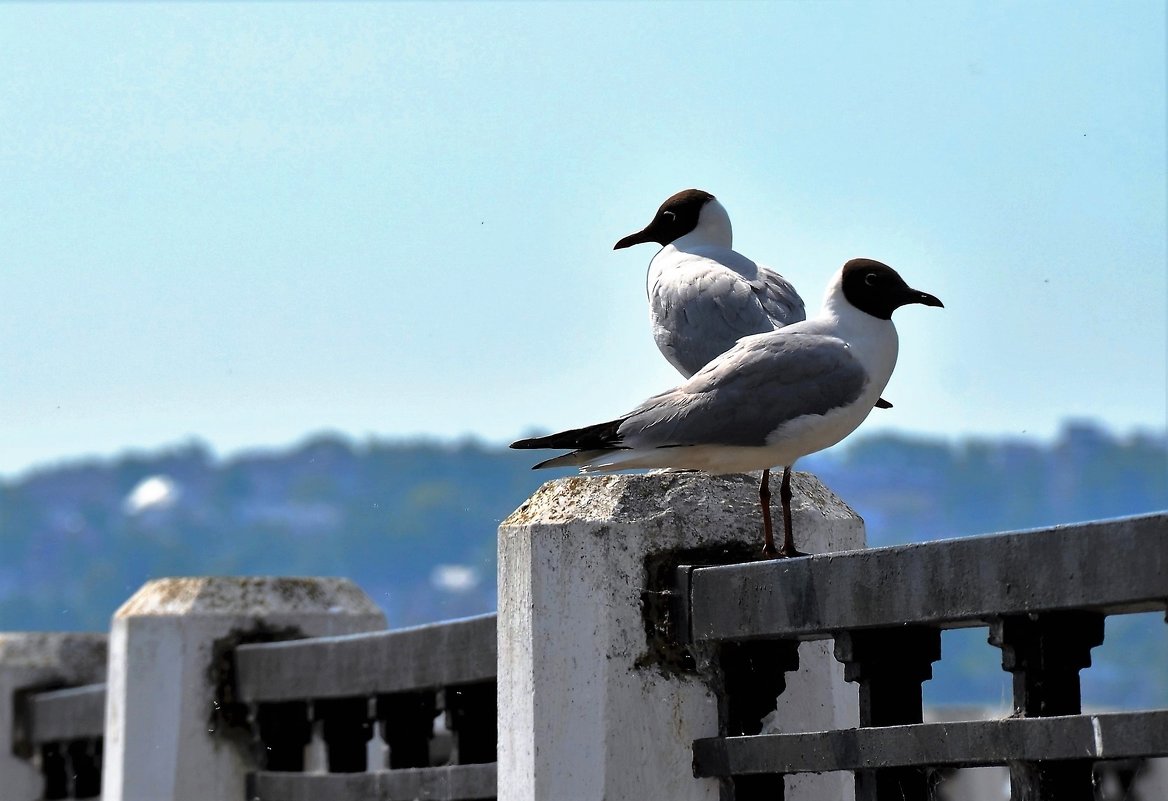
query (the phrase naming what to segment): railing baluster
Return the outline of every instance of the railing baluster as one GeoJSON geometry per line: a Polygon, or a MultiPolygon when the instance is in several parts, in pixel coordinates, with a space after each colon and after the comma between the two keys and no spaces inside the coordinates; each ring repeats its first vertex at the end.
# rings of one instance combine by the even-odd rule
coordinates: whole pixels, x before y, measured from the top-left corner
{"type": "Polygon", "coordinates": [[[261,762],[266,770],[297,772],[305,769],[305,749],[312,737],[312,727],[306,702],[300,701],[260,703],[255,711],[255,724],[263,752],[261,762]]]}
{"type": "Polygon", "coordinates": [[[72,741],[67,747],[68,760],[72,773],[74,798],[83,799],[97,797],[101,792],[101,754],[102,744],[101,740],[85,739],[72,741]]]}
{"type": "Polygon", "coordinates": [[[732,782],[734,801],[783,801],[785,797],[784,774],[755,774],[751,775],[733,777],[732,782]]]}
{"type": "MultiPolygon", "coordinates": [[[[1014,712],[1025,717],[1043,717],[1079,714],[1081,710],[1080,670],[1089,666],[1091,649],[1104,641],[1104,616],[1098,612],[1064,611],[1003,617],[994,621],[990,629],[989,641],[1002,649],[1002,667],[1013,674],[1014,712]]],[[[1094,794],[1092,778],[1093,759],[1051,762],[1015,763],[1010,764],[1012,801],[1043,801],[1048,798],[1063,801],[1092,801],[1094,794]]]]}
{"type": "Polygon", "coordinates": [[[40,751],[42,771],[44,778],[44,785],[43,798],[47,801],[70,798],[69,775],[66,753],[59,742],[42,743],[40,751]]]}
{"type": "Polygon", "coordinates": [[[367,744],[371,736],[371,726],[369,712],[369,698],[316,699],[313,705],[315,719],[323,722],[323,737],[327,748],[329,773],[345,773],[362,772],[366,770],[366,754],[367,744]]]}
{"type": "MultiPolygon", "coordinates": [[[[921,723],[923,718],[922,683],[932,677],[932,663],[941,657],[940,629],[924,626],[905,626],[897,629],[879,629],[842,632],[835,637],[835,655],[845,666],[845,679],[859,684],[860,727],[866,727],[921,723]]],[[[927,771],[916,768],[889,768],[877,770],[856,771],[856,801],[928,801],[930,792],[927,771]]]]}
{"type": "MultiPolygon", "coordinates": [[[[799,669],[798,642],[794,640],[759,640],[722,643],[719,651],[719,666],[724,689],[720,713],[724,735],[753,735],[761,732],[764,718],[776,708],[777,698],[786,689],[785,674],[799,669]]],[[[784,778],[782,773],[733,778],[734,801],[781,801],[784,797],[784,778]]]]}
{"type": "Polygon", "coordinates": [[[437,712],[435,691],[400,693],[379,696],[377,703],[377,718],[382,721],[382,730],[389,749],[389,765],[391,769],[426,767],[430,765],[430,742],[432,738],[434,722],[437,712]]]}
{"type": "Polygon", "coordinates": [[[493,681],[447,688],[445,698],[448,726],[455,735],[456,764],[473,764],[494,762],[496,758],[497,727],[496,686],[493,681]]]}
{"type": "Polygon", "coordinates": [[[778,696],[785,690],[785,673],[798,670],[798,642],[793,640],[755,640],[724,643],[720,648],[719,660],[724,688],[724,702],[723,719],[725,734],[732,736],[758,734],[762,729],[763,718],[775,709],[778,696]]]}

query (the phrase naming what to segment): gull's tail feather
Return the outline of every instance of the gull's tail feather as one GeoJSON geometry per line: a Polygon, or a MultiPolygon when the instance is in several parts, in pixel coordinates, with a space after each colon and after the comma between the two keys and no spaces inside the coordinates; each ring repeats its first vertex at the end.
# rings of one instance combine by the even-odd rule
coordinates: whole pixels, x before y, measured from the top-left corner
{"type": "Polygon", "coordinates": [[[572,449],[572,453],[565,454],[536,464],[533,469],[560,467],[577,467],[584,468],[600,457],[614,450],[621,450],[621,437],[618,430],[624,418],[544,436],[516,441],[509,446],[515,449],[572,449]]]}
{"type": "Polygon", "coordinates": [[[621,439],[618,430],[624,419],[619,419],[577,429],[569,430],[545,436],[520,440],[512,443],[509,447],[515,449],[578,449],[601,450],[618,447],[621,439]]]}

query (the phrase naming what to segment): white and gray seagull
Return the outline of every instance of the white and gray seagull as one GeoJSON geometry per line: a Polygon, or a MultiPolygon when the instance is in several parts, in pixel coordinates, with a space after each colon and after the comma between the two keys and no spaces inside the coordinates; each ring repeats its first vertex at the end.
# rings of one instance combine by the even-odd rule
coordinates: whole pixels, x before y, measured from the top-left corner
{"type": "Polygon", "coordinates": [[[943,305],[935,296],[910,288],[893,268],[871,259],[852,259],[837,272],[828,287],[822,310],[813,318],[765,333],[744,337],[678,387],[651,397],[626,415],[604,423],[512,443],[512,449],[573,449],[568,453],[537,464],[534,469],[577,465],[584,473],[643,468],[695,469],[717,474],[764,470],[760,488],[765,556],[796,556],[790,510],[790,472],[797,458],[834,445],[854,431],[869,414],[891,376],[898,354],[898,337],[890,315],[906,304],[943,305]],[[770,513],[769,468],[784,466],[781,494],[785,539],[781,550],[774,547],[770,513]]]}
{"type": "Polygon", "coordinates": [[[666,359],[687,379],[744,336],[765,332],[806,319],[805,304],[792,285],[778,273],[761,266],[732,248],[732,226],[726,209],[711,193],[698,189],[686,189],[666,199],[647,227],[616,242],[614,250],[652,241],[663,246],[649,263],[646,284],[653,338],[666,359]]]}

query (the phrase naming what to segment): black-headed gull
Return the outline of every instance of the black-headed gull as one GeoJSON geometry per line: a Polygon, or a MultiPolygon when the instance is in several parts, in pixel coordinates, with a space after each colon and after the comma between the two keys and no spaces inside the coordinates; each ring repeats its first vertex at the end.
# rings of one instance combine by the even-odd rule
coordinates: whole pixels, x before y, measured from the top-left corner
{"type": "Polygon", "coordinates": [[[894,269],[871,259],[852,259],[839,270],[829,284],[822,309],[815,317],[765,333],[744,337],[678,387],[653,396],[627,414],[608,422],[512,443],[512,449],[572,448],[572,452],[537,464],[535,468],[577,466],[585,473],[640,468],[696,469],[716,474],[763,470],[760,492],[766,556],[799,556],[792,537],[790,503],[790,471],[797,458],[837,444],[866,419],[891,376],[898,354],[898,336],[890,315],[907,303],[941,307],[938,297],[910,288],[894,269]],[[784,519],[783,548],[775,550],[770,518],[769,469],[781,465],[785,468],[780,495],[784,519]]]}

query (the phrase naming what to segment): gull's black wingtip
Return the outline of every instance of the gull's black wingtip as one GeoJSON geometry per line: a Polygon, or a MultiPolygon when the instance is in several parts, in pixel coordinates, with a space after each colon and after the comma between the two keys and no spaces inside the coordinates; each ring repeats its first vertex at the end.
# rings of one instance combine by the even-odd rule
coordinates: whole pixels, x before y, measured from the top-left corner
{"type": "Polygon", "coordinates": [[[543,447],[547,447],[540,442],[547,437],[538,437],[536,438],[528,438],[515,441],[508,446],[511,449],[535,449],[543,447]]]}
{"type": "MultiPolygon", "coordinates": [[[[547,443],[548,437],[536,437],[518,440],[509,444],[509,449],[546,449],[550,447],[547,443]]],[[[544,460],[532,466],[531,470],[538,470],[544,467],[549,462],[554,460],[544,460]]]]}
{"type": "Polygon", "coordinates": [[[569,450],[592,449],[602,449],[618,445],[620,441],[618,430],[624,418],[614,420],[582,428],[569,430],[538,437],[521,439],[510,444],[509,449],[562,449],[569,450]]]}

